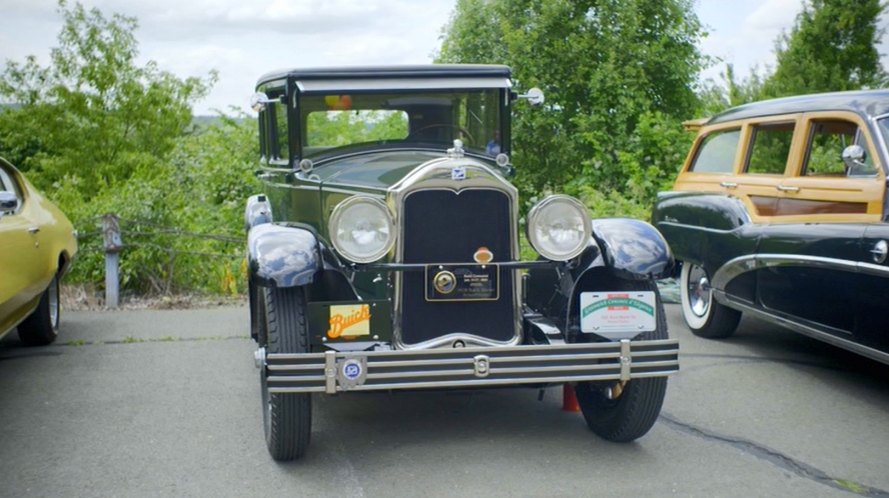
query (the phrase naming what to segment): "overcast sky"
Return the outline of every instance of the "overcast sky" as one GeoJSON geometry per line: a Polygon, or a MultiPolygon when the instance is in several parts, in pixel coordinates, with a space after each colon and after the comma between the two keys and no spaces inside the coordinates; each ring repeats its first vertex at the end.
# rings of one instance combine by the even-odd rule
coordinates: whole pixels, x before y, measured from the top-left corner
{"type": "MultiPolygon", "coordinates": [[[[136,17],[140,26],[136,34],[142,62],[154,60],[164,69],[182,76],[204,76],[214,69],[219,72],[219,80],[209,97],[194,106],[196,113],[205,114],[217,109],[228,112],[230,106],[245,108],[257,78],[263,73],[279,68],[348,65],[429,63],[440,44],[441,29],[449,18],[456,0],[156,0],[147,3],[130,0],[81,0],[82,5],[98,8],[107,14],[114,12],[136,17]]],[[[738,74],[745,75],[752,66],[774,65],[773,46],[782,29],[789,30],[801,6],[801,0],[696,0],[696,11],[710,33],[702,43],[703,52],[734,64],[738,74]]],[[[0,0],[0,61],[10,60],[22,61],[26,55],[35,55],[43,63],[47,63],[50,48],[54,46],[61,23],[54,0],[0,0]]],[[[704,77],[719,77],[720,67],[705,72],[704,77]]],[[[880,49],[881,53],[889,52],[885,40],[880,49]]],[[[882,63],[889,68],[889,60],[884,54],[882,63]]]]}

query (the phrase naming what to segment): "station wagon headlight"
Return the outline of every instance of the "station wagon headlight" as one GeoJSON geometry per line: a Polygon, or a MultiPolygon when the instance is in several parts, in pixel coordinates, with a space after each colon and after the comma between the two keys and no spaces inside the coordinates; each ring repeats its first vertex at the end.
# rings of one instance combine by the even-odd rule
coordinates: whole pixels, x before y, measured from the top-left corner
{"type": "Polygon", "coordinates": [[[365,196],[354,196],[338,204],[333,211],[330,220],[329,228],[331,241],[335,249],[344,257],[350,261],[357,263],[368,263],[373,262],[381,258],[390,251],[395,241],[395,233],[394,222],[386,205],[379,200],[365,196]]]}
{"type": "Polygon", "coordinates": [[[567,261],[581,254],[588,244],[592,234],[591,222],[586,207],[576,199],[563,195],[552,195],[544,199],[534,206],[528,215],[528,235],[530,243],[538,253],[548,259],[558,261],[567,261]]]}

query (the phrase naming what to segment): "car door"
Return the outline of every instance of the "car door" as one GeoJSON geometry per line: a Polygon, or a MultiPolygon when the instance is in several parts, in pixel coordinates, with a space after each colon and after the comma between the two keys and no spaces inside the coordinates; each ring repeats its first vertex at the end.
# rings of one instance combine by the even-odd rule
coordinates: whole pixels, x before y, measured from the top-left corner
{"type": "Polygon", "coordinates": [[[762,222],[776,214],[777,204],[781,192],[778,187],[793,168],[793,164],[798,160],[798,152],[793,146],[799,131],[800,114],[792,114],[753,119],[746,123],[743,130],[743,143],[747,146],[742,150],[743,156],[739,174],[735,178],[734,184],[730,186],[735,195],[744,201],[754,221],[762,222]]]}
{"type": "Polygon", "coordinates": [[[0,212],[0,284],[0,334],[4,333],[22,319],[28,310],[27,306],[42,290],[39,285],[43,277],[39,251],[39,228],[27,215],[27,209],[23,186],[16,179],[15,172],[0,163],[0,190],[14,193],[18,199],[17,206],[13,209],[0,212]]]}
{"type": "Polygon", "coordinates": [[[778,187],[779,194],[770,225],[764,229],[758,252],[759,259],[767,266],[758,272],[758,293],[763,306],[825,331],[843,335],[852,333],[856,327],[856,317],[861,306],[861,273],[856,265],[871,260],[871,256],[862,239],[868,224],[881,221],[885,178],[871,160],[870,166],[859,171],[849,172],[842,161],[842,151],[847,146],[857,142],[868,150],[868,157],[873,158],[876,150],[863,120],[853,113],[822,112],[805,114],[802,125],[804,132],[797,144],[799,152],[787,175],[778,187]]]}

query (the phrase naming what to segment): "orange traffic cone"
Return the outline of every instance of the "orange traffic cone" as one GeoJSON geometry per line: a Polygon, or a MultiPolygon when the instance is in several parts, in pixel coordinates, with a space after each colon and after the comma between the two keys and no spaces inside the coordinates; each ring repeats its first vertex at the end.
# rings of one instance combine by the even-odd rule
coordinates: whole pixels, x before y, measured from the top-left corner
{"type": "Polygon", "coordinates": [[[574,387],[567,383],[563,385],[563,401],[562,410],[568,412],[580,412],[580,407],[578,403],[574,387]]]}

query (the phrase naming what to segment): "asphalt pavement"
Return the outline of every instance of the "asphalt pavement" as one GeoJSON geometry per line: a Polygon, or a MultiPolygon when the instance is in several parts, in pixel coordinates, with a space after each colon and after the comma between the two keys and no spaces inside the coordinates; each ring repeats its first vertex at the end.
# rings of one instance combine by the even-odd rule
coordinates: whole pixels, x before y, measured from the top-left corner
{"type": "Polygon", "coordinates": [[[0,497],[306,496],[360,497],[419,496],[749,496],[814,497],[889,496],[889,368],[756,320],[743,320],[739,334],[727,341],[709,341],[692,336],[682,322],[677,305],[666,305],[671,335],[681,339],[681,371],[670,380],[662,416],[649,434],[632,444],[608,443],[589,432],[580,414],[561,411],[561,389],[549,388],[541,402],[535,390],[509,389],[471,393],[357,394],[315,398],[313,439],[306,459],[295,463],[277,464],[267,455],[262,434],[258,372],[253,365],[253,344],[247,336],[247,310],[242,307],[169,311],[70,312],[63,315],[63,333],[56,344],[42,348],[23,348],[13,334],[0,342],[0,461],[4,467],[0,497]]]}

